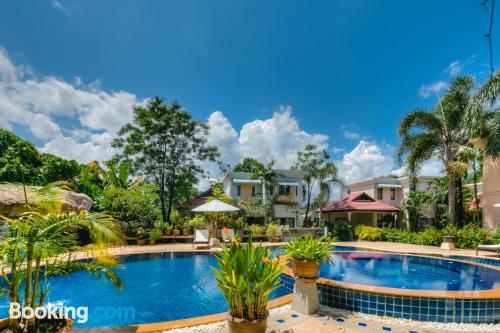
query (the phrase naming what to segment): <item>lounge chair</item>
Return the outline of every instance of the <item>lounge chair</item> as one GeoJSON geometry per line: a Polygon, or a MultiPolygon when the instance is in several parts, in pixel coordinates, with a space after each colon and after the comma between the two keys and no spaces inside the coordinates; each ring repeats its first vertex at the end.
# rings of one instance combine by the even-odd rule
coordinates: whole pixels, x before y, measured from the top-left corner
{"type": "MultiPolygon", "coordinates": [[[[193,249],[195,249],[195,245],[204,244],[208,246],[209,246],[210,241],[209,234],[209,230],[207,229],[195,229],[195,237],[193,241],[193,249]]],[[[197,250],[197,245],[196,248],[197,250]]]]}
{"type": "Polygon", "coordinates": [[[486,251],[490,251],[495,252],[497,253],[497,257],[500,257],[500,244],[496,244],[498,245],[478,245],[477,249],[476,250],[476,257],[478,254],[479,250],[486,251]]]}
{"type": "Polygon", "coordinates": [[[225,243],[230,243],[235,238],[235,234],[234,229],[223,229],[222,232],[222,239],[224,242],[225,243]]]}

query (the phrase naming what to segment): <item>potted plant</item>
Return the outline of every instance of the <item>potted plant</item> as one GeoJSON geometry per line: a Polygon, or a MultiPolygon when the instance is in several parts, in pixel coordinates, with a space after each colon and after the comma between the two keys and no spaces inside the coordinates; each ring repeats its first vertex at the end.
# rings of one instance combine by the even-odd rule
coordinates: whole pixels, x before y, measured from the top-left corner
{"type": "Polygon", "coordinates": [[[285,254],[292,258],[292,267],[294,272],[294,276],[301,278],[314,279],[318,277],[320,264],[324,261],[332,262],[332,259],[330,251],[330,240],[324,236],[315,240],[310,234],[302,237],[299,237],[285,244],[285,254]]]}
{"type": "Polygon", "coordinates": [[[164,232],[166,236],[171,236],[172,234],[173,226],[168,224],[168,226],[167,224],[164,228],[164,232]]]}
{"type": "Polygon", "coordinates": [[[266,234],[268,238],[269,242],[280,242],[281,240],[281,236],[280,227],[277,223],[273,222],[268,224],[266,230],[266,234]]]}
{"type": "Polygon", "coordinates": [[[269,294],[279,286],[280,276],[287,263],[278,258],[270,260],[270,249],[259,245],[254,247],[250,238],[246,245],[233,241],[229,247],[222,244],[222,251],[217,254],[218,267],[214,269],[218,287],[223,293],[229,309],[227,319],[230,333],[262,333],[266,331],[268,314],[267,305],[269,294]]]}
{"type": "Polygon", "coordinates": [[[149,233],[149,239],[150,245],[152,245],[156,244],[157,241],[161,238],[162,234],[161,230],[157,229],[152,229],[149,233]]]}
{"type": "Polygon", "coordinates": [[[185,226],[182,230],[182,233],[184,236],[188,236],[190,233],[190,229],[186,227],[185,226]]]}
{"type": "Polygon", "coordinates": [[[148,235],[145,229],[141,228],[138,228],[136,231],[136,239],[137,245],[141,245],[141,246],[146,244],[147,237],[148,235]]]}

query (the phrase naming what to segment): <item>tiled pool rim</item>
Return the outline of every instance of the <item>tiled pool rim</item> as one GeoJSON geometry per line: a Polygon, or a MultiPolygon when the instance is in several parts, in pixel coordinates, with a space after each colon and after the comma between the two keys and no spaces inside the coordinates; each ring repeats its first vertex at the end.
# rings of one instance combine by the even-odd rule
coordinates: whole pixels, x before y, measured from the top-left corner
{"type": "MultiPolygon", "coordinates": [[[[427,290],[415,290],[391,288],[354,284],[322,278],[317,280],[319,301],[321,305],[339,308],[374,315],[408,319],[420,321],[430,321],[448,323],[500,323],[500,289],[473,291],[449,291],[427,290]]],[[[282,275],[281,280],[284,286],[288,291],[293,292],[294,281],[292,269],[287,269],[282,275]]],[[[499,267],[467,261],[446,258],[450,260],[464,262],[475,265],[483,266],[500,271],[499,267]]],[[[433,257],[420,255],[422,257],[433,257]]]]}

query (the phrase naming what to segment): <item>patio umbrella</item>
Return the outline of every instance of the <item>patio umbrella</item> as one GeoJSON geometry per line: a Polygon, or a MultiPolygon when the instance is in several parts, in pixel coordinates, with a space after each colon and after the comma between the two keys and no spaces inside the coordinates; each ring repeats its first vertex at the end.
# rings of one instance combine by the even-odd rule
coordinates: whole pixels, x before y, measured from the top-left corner
{"type": "Polygon", "coordinates": [[[213,200],[200,206],[199,206],[191,210],[191,211],[196,212],[229,212],[241,210],[239,208],[228,204],[216,199],[213,200]]]}

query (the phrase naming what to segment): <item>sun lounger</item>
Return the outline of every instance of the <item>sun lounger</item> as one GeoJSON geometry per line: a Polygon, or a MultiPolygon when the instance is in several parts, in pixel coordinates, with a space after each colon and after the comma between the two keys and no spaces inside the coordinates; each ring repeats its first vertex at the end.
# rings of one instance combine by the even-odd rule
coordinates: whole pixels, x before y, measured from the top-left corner
{"type": "Polygon", "coordinates": [[[193,249],[195,249],[195,244],[197,249],[197,247],[200,243],[201,244],[209,246],[210,239],[209,236],[209,230],[207,229],[195,229],[195,237],[193,241],[193,249]]]}
{"type": "Polygon", "coordinates": [[[476,250],[476,257],[478,254],[479,250],[486,251],[490,251],[495,252],[497,253],[497,257],[500,257],[500,244],[496,244],[498,245],[478,245],[478,247],[476,250]]]}

